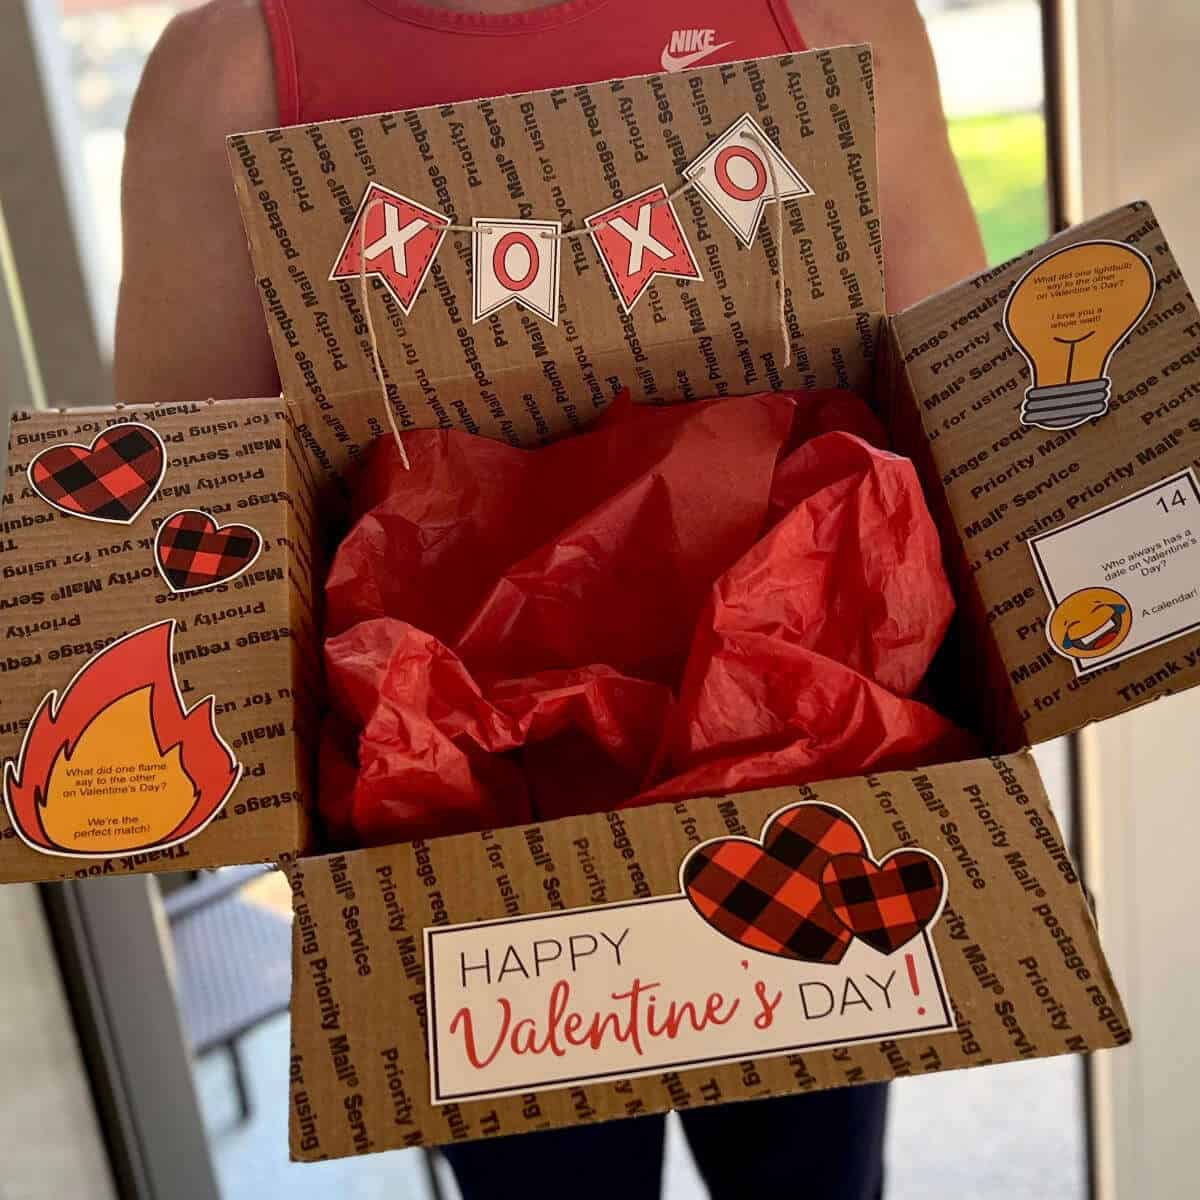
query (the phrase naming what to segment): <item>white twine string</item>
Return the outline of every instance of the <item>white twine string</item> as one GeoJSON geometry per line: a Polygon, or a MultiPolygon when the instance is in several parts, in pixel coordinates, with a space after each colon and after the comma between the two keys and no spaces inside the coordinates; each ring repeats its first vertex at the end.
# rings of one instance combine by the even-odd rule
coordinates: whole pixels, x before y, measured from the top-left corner
{"type": "MultiPolygon", "coordinates": [[[[617,219],[615,215],[597,221],[590,225],[562,230],[556,233],[546,229],[534,231],[534,235],[545,240],[568,240],[591,235],[596,229],[609,225],[613,220],[617,219]]],[[[672,202],[694,186],[693,181],[685,179],[679,186],[665,196],[650,203],[646,208],[655,209],[672,202]]],[[[497,227],[485,225],[462,225],[448,224],[437,228],[452,232],[493,234],[497,227]]]]}
{"type": "Polygon", "coordinates": [[[361,301],[364,309],[373,361],[380,387],[383,406],[405,470],[411,470],[411,465],[396,420],[382,366],[366,281],[365,239],[368,213],[374,205],[383,203],[382,199],[377,198],[364,210],[360,231],[360,255],[359,282],[361,301]]]}
{"type": "MultiPolygon", "coordinates": [[[[374,207],[386,203],[381,197],[371,200],[362,214],[359,243],[360,256],[359,273],[359,291],[365,314],[372,359],[379,384],[383,406],[405,470],[410,470],[411,466],[396,420],[383,369],[366,280],[366,259],[365,255],[367,216],[374,207]]],[[[784,351],[784,368],[791,367],[792,351],[786,316],[786,278],[784,256],[784,214],[777,174],[770,148],[755,130],[743,128],[740,132],[741,137],[759,145],[771,182],[776,221],[778,328],[784,351]]],[[[592,235],[596,229],[609,224],[616,218],[611,216],[586,226],[554,232],[547,230],[536,231],[536,236],[548,240],[567,240],[592,235]]],[[[685,178],[674,190],[648,206],[653,209],[669,204],[695,186],[694,181],[685,178]]],[[[447,224],[437,226],[441,231],[471,234],[495,232],[496,226],[447,224]]]]}
{"type": "Polygon", "coordinates": [[[792,351],[786,318],[786,282],[784,258],[784,215],[775,166],[769,148],[762,144],[762,139],[753,130],[742,130],[743,137],[748,136],[762,146],[764,159],[768,170],[772,187],[776,221],[777,280],[778,300],[778,318],[779,330],[784,349],[784,369],[790,367],[792,359],[792,351]]]}

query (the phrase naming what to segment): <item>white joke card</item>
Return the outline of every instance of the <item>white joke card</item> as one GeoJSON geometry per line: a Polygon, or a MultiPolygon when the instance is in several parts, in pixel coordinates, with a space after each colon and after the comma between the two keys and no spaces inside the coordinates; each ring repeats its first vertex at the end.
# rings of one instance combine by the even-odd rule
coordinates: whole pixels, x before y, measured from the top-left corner
{"type": "Polygon", "coordinates": [[[1098,670],[1200,628],[1200,484],[1194,471],[1189,468],[1061,528],[1033,538],[1028,543],[1052,610],[1046,622],[1047,637],[1053,650],[1072,661],[1077,677],[1098,670]]]}

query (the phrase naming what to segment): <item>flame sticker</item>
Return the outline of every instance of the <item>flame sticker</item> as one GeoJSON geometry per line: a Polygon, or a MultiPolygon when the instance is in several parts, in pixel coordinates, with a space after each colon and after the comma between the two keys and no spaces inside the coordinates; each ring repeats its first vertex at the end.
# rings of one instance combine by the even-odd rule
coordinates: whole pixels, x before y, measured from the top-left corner
{"type": "Polygon", "coordinates": [[[15,830],[27,845],[43,854],[79,858],[106,858],[173,846],[196,835],[215,818],[239,782],[244,769],[216,728],[213,695],[189,709],[184,706],[171,661],[175,623],[172,619],[127,634],[87,661],[62,693],[47,693],[28,727],[17,759],[4,764],[3,801],[15,830]]]}

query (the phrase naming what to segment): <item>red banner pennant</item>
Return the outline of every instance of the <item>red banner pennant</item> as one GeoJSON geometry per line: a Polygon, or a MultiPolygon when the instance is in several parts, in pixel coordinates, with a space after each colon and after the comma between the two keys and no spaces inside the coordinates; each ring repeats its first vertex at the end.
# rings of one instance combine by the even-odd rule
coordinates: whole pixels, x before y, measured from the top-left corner
{"type": "Polygon", "coordinates": [[[365,192],[357,213],[329,276],[330,280],[359,279],[361,271],[361,259],[366,258],[366,276],[380,279],[394,297],[406,316],[410,313],[445,236],[448,219],[411,199],[372,182],[365,192]]]}
{"type": "Polygon", "coordinates": [[[634,197],[619,202],[586,218],[585,223],[590,232],[608,276],[618,294],[625,312],[629,313],[656,276],[701,280],[702,275],[665,186],[659,184],[634,197]]]}

